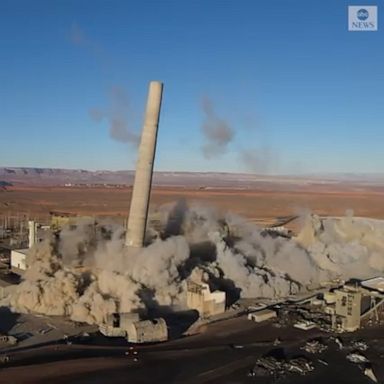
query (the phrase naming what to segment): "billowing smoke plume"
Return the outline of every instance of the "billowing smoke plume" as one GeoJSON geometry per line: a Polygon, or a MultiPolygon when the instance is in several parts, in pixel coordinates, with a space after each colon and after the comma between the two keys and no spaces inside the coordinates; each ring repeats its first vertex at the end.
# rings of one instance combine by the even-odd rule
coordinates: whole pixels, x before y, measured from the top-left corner
{"type": "Polygon", "coordinates": [[[213,105],[210,99],[204,98],[202,102],[202,107],[204,114],[204,121],[202,126],[202,130],[204,135],[205,142],[202,148],[203,153],[206,158],[210,158],[214,157],[223,153],[227,150],[229,143],[233,140],[234,136],[234,132],[230,125],[224,120],[218,117],[215,113],[213,105]]]}
{"type": "MultiPolygon", "coordinates": [[[[203,155],[208,159],[216,157],[225,153],[235,138],[235,131],[228,121],[216,114],[212,101],[208,98],[204,98],[202,102],[202,107],[204,114],[204,120],[202,125],[202,129],[204,136],[204,142],[202,148],[203,155]]],[[[247,148],[233,148],[237,152],[240,163],[249,171],[262,174],[276,172],[278,165],[278,158],[277,153],[267,146],[261,147],[248,146],[247,148]]]]}
{"type": "Polygon", "coordinates": [[[138,146],[140,139],[138,133],[133,130],[131,125],[129,122],[133,120],[129,118],[131,114],[128,98],[124,90],[121,87],[115,86],[111,88],[109,95],[109,107],[105,110],[98,108],[92,108],[89,112],[91,117],[94,121],[99,122],[104,119],[107,120],[109,127],[109,131],[111,138],[124,143],[129,143],[138,146]]]}
{"type": "Polygon", "coordinates": [[[212,289],[226,290],[228,298],[253,297],[278,299],[318,287],[322,282],[334,279],[368,278],[384,271],[384,223],[377,221],[347,217],[340,219],[321,219],[315,216],[308,215],[304,228],[296,239],[277,238],[267,235],[258,228],[239,217],[231,214],[222,215],[214,210],[200,207],[188,207],[183,201],[171,209],[163,209],[158,212],[162,230],[152,228],[147,232],[153,235],[150,246],[134,252],[124,248],[124,230],[112,223],[95,226],[89,221],[80,221],[75,229],[67,228],[60,233],[59,239],[52,239],[36,246],[30,252],[27,262],[29,266],[25,278],[11,298],[11,304],[16,311],[69,316],[72,320],[90,323],[102,323],[107,315],[117,311],[134,311],[159,307],[180,308],[185,307],[186,280],[192,275],[204,273],[212,289]]]}

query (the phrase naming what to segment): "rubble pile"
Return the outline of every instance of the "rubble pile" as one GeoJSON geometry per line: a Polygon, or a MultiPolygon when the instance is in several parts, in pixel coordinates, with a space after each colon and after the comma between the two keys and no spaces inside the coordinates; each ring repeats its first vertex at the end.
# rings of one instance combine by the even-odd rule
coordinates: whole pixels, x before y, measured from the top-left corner
{"type": "Polygon", "coordinates": [[[368,348],[368,346],[364,341],[360,340],[353,340],[348,347],[349,348],[353,350],[361,351],[363,352],[367,350],[368,348]]]}
{"type": "Polygon", "coordinates": [[[337,345],[339,350],[343,350],[344,349],[344,345],[340,337],[330,337],[330,339],[328,340],[334,341],[336,345],[337,345]]]}
{"type": "Polygon", "coordinates": [[[353,363],[359,364],[360,363],[368,363],[369,361],[365,356],[358,352],[353,352],[355,353],[349,353],[346,357],[347,360],[353,363]]]}
{"type": "Polygon", "coordinates": [[[289,373],[292,373],[301,375],[305,375],[314,370],[314,366],[309,360],[304,357],[300,357],[288,359],[278,359],[272,356],[265,356],[258,359],[255,364],[254,368],[250,371],[249,376],[272,376],[276,378],[282,377],[289,373]]]}
{"type": "Polygon", "coordinates": [[[318,340],[310,340],[312,341],[308,341],[301,349],[307,352],[307,353],[316,354],[320,354],[329,348],[328,347],[328,346],[322,343],[318,340]]]}
{"type": "Polygon", "coordinates": [[[346,359],[351,362],[358,365],[363,374],[369,378],[369,379],[377,384],[378,380],[372,369],[372,365],[367,357],[362,354],[361,352],[357,351],[356,351],[348,354],[347,353],[346,359]]]}

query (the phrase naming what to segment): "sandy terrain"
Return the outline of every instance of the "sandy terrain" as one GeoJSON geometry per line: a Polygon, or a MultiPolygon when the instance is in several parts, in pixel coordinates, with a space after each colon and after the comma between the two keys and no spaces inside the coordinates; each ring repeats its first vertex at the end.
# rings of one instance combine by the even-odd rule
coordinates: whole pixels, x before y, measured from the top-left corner
{"type": "MultiPolygon", "coordinates": [[[[274,189],[263,186],[249,190],[227,189],[213,189],[203,190],[195,188],[165,187],[157,187],[152,190],[151,205],[152,210],[162,204],[175,202],[180,199],[184,199],[188,202],[197,202],[237,213],[255,221],[273,222],[276,217],[295,215],[305,210],[310,210],[321,215],[343,215],[349,209],[353,209],[355,215],[384,219],[384,187],[345,185],[332,185],[290,186],[290,190],[274,189]]],[[[131,188],[94,187],[54,187],[16,186],[0,192],[0,220],[2,215],[15,215],[22,214],[41,220],[48,219],[49,211],[55,210],[85,215],[120,216],[125,217],[128,213],[131,194],[131,188]]]]}
{"type": "MultiPolygon", "coordinates": [[[[299,347],[307,339],[316,335],[293,329],[275,328],[269,325],[260,327],[242,317],[225,322],[214,324],[203,334],[170,342],[160,346],[141,347],[139,364],[134,364],[126,354],[127,347],[93,345],[47,343],[37,348],[21,347],[19,351],[9,352],[10,363],[0,367],[0,380],[21,383],[96,383],[115,382],[150,383],[155,378],[158,383],[219,383],[248,382],[271,383],[271,377],[249,378],[247,374],[257,357],[275,350],[273,342],[278,336],[283,342],[278,348],[291,357],[302,353],[299,347]],[[245,347],[238,349],[232,348],[231,344],[240,344],[245,347]]],[[[347,209],[353,209],[355,216],[365,216],[384,219],[384,188],[375,186],[329,185],[320,184],[308,186],[290,185],[289,189],[274,189],[263,185],[258,188],[244,190],[234,189],[213,189],[157,187],[153,190],[151,203],[152,208],[181,199],[191,202],[197,202],[238,213],[254,221],[275,222],[278,217],[293,215],[308,209],[322,215],[343,215],[347,209]]],[[[58,187],[16,186],[0,192],[0,216],[24,214],[40,220],[47,219],[51,210],[55,210],[85,215],[120,216],[122,220],[128,214],[131,188],[89,187],[58,187]]],[[[282,383],[370,383],[369,379],[363,376],[359,368],[346,360],[346,351],[339,351],[328,335],[323,335],[330,349],[321,356],[313,357],[316,370],[308,376],[288,376],[282,383]],[[317,357],[329,362],[328,367],[317,361],[317,357]]],[[[352,334],[353,339],[364,338],[369,345],[368,356],[379,379],[383,381],[384,373],[382,366],[383,347],[380,330],[368,330],[352,334]]]]}

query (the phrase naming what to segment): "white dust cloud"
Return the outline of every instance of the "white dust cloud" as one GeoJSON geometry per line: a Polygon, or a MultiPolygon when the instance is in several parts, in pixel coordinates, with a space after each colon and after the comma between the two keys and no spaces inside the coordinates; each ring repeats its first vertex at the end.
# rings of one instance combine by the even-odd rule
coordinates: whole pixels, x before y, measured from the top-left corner
{"type": "MultiPolygon", "coordinates": [[[[264,234],[259,228],[232,214],[221,215],[214,210],[201,207],[189,207],[183,202],[170,209],[162,209],[159,214],[164,232],[147,247],[133,252],[124,248],[124,229],[112,223],[99,224],[95,227],[91,221],[81,220],[75,229],[68,228],[62,231],[58,239],[53,238],[35,246],[30,252],[27,261],[29,267],[22,282],[11,298],[11,304],[15,311],[68,316],[74,321],[101,324],[108,314],[118,311],[126,312],[161,307],[175,310],[185,308],[185,279],[198,271],[203,272],[212,288],[227,290],[227,297],[256,297],[279,299],[319,286],[321,282],[334,279],[365,278],[381,274],[384,269],[384,224],[379,221],[355,218],[351,216],[340,219],[322,219],[309,214],[303,229],[297,239],[275,238],[264,234]]],[[[148,233],[156,233],[153,227],[148,233]]]]}

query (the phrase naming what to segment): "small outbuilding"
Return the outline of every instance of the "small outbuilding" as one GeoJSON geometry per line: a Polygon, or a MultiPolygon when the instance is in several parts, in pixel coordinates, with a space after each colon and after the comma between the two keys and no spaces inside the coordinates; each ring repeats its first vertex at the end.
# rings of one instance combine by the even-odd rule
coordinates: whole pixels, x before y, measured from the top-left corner
{"type": "Polygon", "coordinates": [[[11,252],[11,260],[10,258],[11,270],[12,272],[18,275],[21,275],[26,271],[27,267],[26,259],[29,251],[29,247],[25,249],[21,249],[13,250],[11,252]]]}
{"type": "Polygon", "coordinates": [[[272,318],[275,318],[277,315],[275,311],[269,309],[265,309],[260,311],[249,313],[248,315],[248,319],[258,323],[268,320],[272,318]]]}
{"type": "Polygon", "coordinates": [[[127,334],[126,336],[128,341],[134,343],[162,342],[168,340],[168,329],[165,320],[162,318],[156,318],[156,319],[140,321],[134,322],[129,324],[126,330],[127,334]]]}

